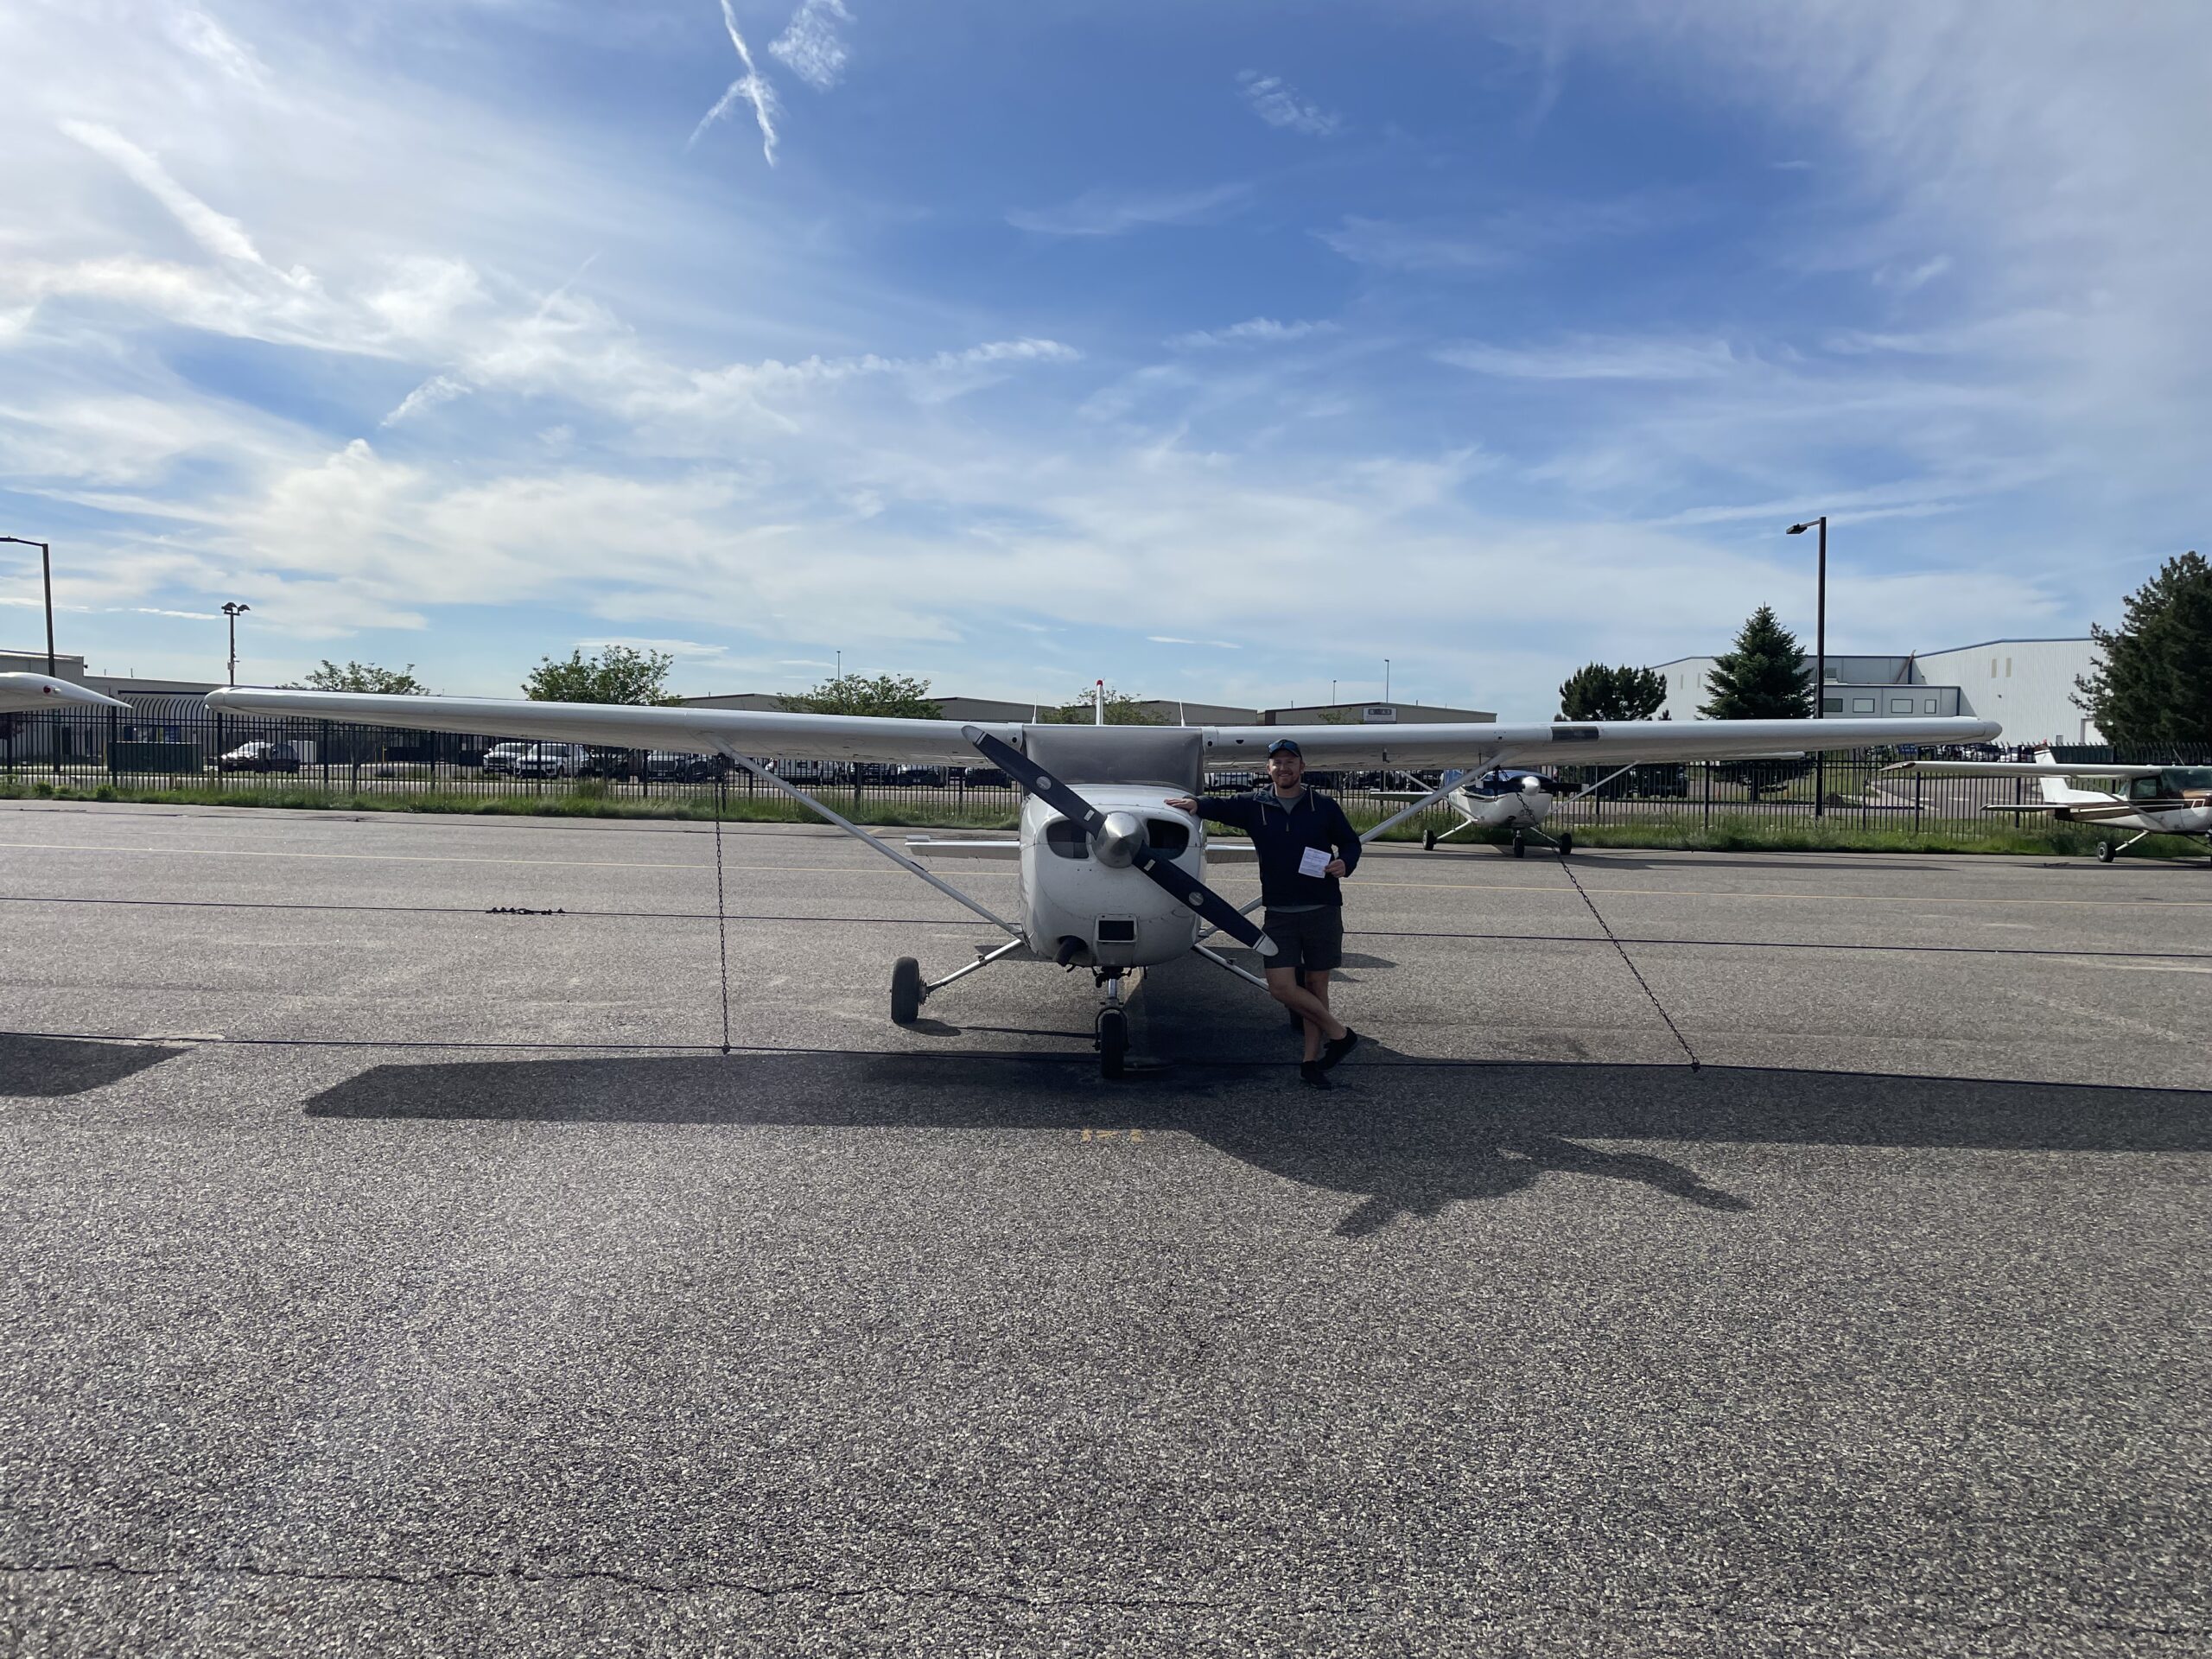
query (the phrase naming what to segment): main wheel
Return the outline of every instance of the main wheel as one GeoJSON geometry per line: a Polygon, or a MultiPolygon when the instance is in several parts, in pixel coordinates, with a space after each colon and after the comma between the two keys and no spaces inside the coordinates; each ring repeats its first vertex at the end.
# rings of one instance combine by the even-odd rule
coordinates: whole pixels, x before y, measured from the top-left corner
{"type": "Polygon", "coordinates": [[[2110,841],[2101,841],[2097,844],[2096,854],[2099,861],[2108,863],[2113,861],[2116,855],[2114,845],[2110,841]]]}
{"type": "Polygon", "coordinates": [[[1558,837],[1558,850],[1562,858],[1572,853],[1573,843],[1571,831],[1563,830],[1558,837]]]}
{"type": "Polygon", "coordinates": [[[1127,1014],[1116,1007],[1101,1010],[1096,1021],[1096,1045],[1100,1052],[1101,1077],[1110,1081],[1123,1077],[1128,1042],[1128,1025],[1127,1014]]]}
{"type": "Polygon", "coordinates": [[[1424,832],[1423,842],[1424,851],[1433,851],[1437,843],[1437,836],[1435,831],[1432,829],[1424,832]]]}
{"type": "Polygon", "coordinates": [[[895,961],[892,980],[891,998],[891,1017],[894,1024],[904,1026],[913,1024],[918,1018],[922,999],[922,982],[918,961],[911,957],[903,957],[895,961]]]}
{"type": "Polygon", "coordinates": [[[1525,857],[1526,850],[1525,839],[1522,832],[1516,830],[1513,833],[1511,839],[1512,855],[1517,858],[1525,857]]]}

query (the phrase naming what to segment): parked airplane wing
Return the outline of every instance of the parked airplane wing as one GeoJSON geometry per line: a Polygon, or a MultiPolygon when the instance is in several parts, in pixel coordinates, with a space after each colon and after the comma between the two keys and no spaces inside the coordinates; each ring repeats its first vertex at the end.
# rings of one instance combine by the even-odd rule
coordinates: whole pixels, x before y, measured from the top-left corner
{"type": "MultiPolygon", "coordinates": [[[[232,687],[209,693],[207,705],[222,712],[317,718],[501,738],[572,742],[607,747],[713,753],[724,742],[747,755],[825,761],[977,764],[979,754],[953,721],[807,714],[670,706],[641,706],[307,691],[232,687]]],[[[1019,727],[989,726],[986,731],[1018,743],[1019,727]]]]}
{"type": "Polygon", "coordinates": [[[130,712],[130,705],[74,683],[41,674],[21,672],[0,673],[0,713],[32,712],[77,707],[113,708],[130,712]]]}
{"type": "Polygon", "coordinates": [[[2057,777],[2138,778],[2159,776],[2165,768],[2160,766],[2063,762],[1986,762],[1912,760],[1902,762],[1884,770],[1892,772],[1914,772],[1927,775],[1965,777],[2057,777]]]}
{"type": "Polygon", "coordinates": [[[1383,766],[1420,768],[1452,765],[1475,771],[1503,762],[1541,767],[1753,758],[1865,747],[1983,741],[1997,736],[2001,728],[1994,721],[1960,717],[1845,720],[1555,722],[1541,726],[1478,723],[1215,728],[1207,731],[1206,766],[1214,769],[1259,767],[1268,743],[1287,736],[1295,738],[1308,765],[1319,767],[1383,766]]]}

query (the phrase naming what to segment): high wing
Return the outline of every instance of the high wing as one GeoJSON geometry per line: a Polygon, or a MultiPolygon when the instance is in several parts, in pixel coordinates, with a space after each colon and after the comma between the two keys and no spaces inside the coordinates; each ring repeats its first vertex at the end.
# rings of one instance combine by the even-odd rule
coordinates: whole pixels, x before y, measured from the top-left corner
{"type": "MultiPolygon", "coordinates": [[[[722,709],[682,706],[653,707],[327,692],[231,687],[208,694],[207,706],[224,712],[321,718],[413,729],[622,747],[713,752],[723,743],[753,756],[830,761],[974,763],[978,753],[951,721],[722,709]]],[[[1851,748],[1872,744],[1967,742],[1994,737],[1996,723],[1962,717],[1847,721],[1558,722],[1547,725],[1447,724],[1204,728],[1208,769],[1257,768],[1268,743],[1294,731],[1309,764],[1316,766],[1457,766],[1477,771],[1510,755],[1516,763],[1579,764],[1730,759],[1804,753],[1815,735],[1823,748],[1851,748]]],[[[1020,725],[1000,723],[980,729],[1018,747],[1020,725]]]]}
{"type": "Polygon", "coordinates": [[[1425,724],[1214,728],[1207,729],[1207,766],[1255,768],[1269,741],[1294,734],[1309,766],[1323,768],[1387,766],[1410,768],[1456,766],[1477,772],[1504,762],[1548,770],[1562,766],[1741,759],[1804,753],[1815,747],[1832,750],[1880,745],[1961,743],[1993,739],[2001,728],[1994,722],[1958,716],[1921,719],[1557,722],[1544,725],[1425,724]]]}
{"type": "MultiPolygon", "coordinates": [[[[766,758],[832,761],[980,764],[980,757],[957,722],[944,720],[772,712],[674,706],[641,706],[287,690],[231,687],[207,694],[209,708],[232,713],[322,718],[405,728],[626,748],[712,753],[726,741],[742,753],[766,758]]],[[[1020,741],[1020,727],[998,725],[983,728],[1011,742],[1020,741]]]]}
{"type": "Polygon", "coordinates": [[[1910,760],[1885,768],[1889,772],[1913,772],[1929,775],[1961,777],[2061,777],[2134,778],[2158,777],[2165,768],[2157,766],[2138,766],[2088,763],[2046,762],[1968,762],[1910,760]]]}
{"type": "Polygon", "coordinates": [[[73,683],[37,673],[0,672],[0,713],[32,712],[72,707],[105,707],[130,711],[130,705],[73,683]]]}

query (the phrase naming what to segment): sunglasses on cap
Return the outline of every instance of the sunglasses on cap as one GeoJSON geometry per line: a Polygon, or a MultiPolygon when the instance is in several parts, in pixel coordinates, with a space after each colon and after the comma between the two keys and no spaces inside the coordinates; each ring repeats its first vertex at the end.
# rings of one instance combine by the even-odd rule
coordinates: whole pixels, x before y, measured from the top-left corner
{"type": "Polygon", "coordinates": [[[1298,743],[1292,740],[1278,740],[1268,746],[1267,753],[1270,759],[1277,755],[1285,753],[1302,759],[1302,752],[1298,743]]]}

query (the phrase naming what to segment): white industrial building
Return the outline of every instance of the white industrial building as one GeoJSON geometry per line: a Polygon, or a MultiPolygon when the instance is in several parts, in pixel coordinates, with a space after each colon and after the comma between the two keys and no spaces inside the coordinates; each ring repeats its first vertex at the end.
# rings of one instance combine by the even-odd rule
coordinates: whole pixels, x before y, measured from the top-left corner
{"type": "MultiPolygon", "coordinates": [[[[1848,718],[1960,715],[1999,721],[2007,743],[2100,743],[2105,740],[2088,715],[2072,702],[2077,677],[2088,677],[2096,664],[2093,640],[2086,638],[1999,640],[1900,656],[1829,654],[1823,691],[1824,714],[1848,718]]],[[[1666,681],[1668,697],[1662,712],[1669,718],[1690,721],[1710,698],[1709,677],[1718,659],[1702,655],[1654,665],[1666,681]]]]}

